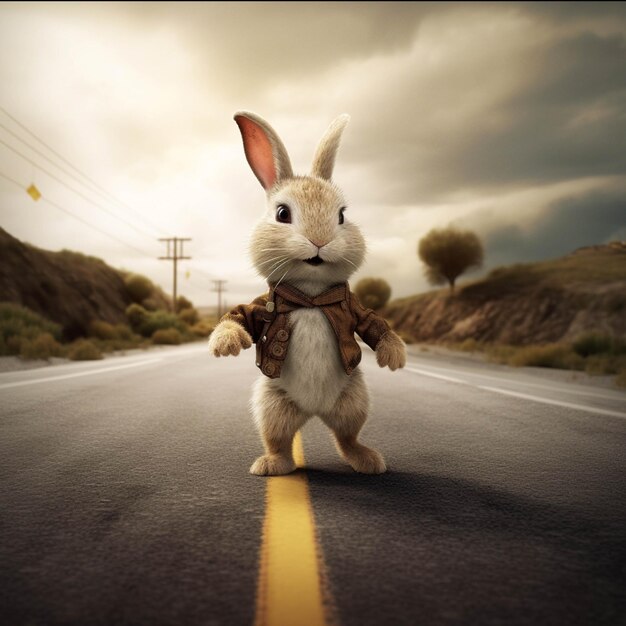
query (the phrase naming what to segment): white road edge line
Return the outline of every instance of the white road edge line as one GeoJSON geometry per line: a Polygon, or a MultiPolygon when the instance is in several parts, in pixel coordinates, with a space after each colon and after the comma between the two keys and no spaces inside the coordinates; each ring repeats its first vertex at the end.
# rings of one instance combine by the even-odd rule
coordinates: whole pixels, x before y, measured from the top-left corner
{"type": "Polygon", "coordinates": [[[565,407],[577,410],[618,417],[622,418],[626,418],[626,413],[588,406],[560,401],[506,390],[499,388],[472,384],[470,382],[455,378],[433,373],[425,370],[409,367],[403,369],[426,376],[450,382],[467,385],[484,390],[547,404],[565,407]]]}
{"type": "MultiPolygon", "coordinates": [[[[565,387],[557,381],[556,384],[551,386],[528,381],[524,380],[524,385],[541,389],[545,389],[549,391],[560,391],[566,393],[577,395],[596,397],[608,400],[618,399],[622,392],[615,391],[611,389],[605,390],[609,393],[605,393],[594,390],[580,389],[573,389],[565,387]]],[[[490,375],[478,372],[471,372],[469,375],[490,380],[496,383],[506,383],[511,381],[504,378],[490,375]]],[[[431,366],[435,372],[439,372],[456,373],[456,370],[445,368],[438,366],[431,366]]]]}
{"type": "Polygon", "coordinates": [[[576,410],[624,418],[626,418],[626,413],[588,406],[544,398],[526,394],[501,389],[487,386],[477,386],[477,388],[493,392],[547,404],[570,408],[576,410]]]}
{"type": "Polygon", "coordinates": [[[158,362],[163,361],[162,356],[141,361],[103,368],[93,369],[87,371],[35,379],[0,384],[0,389],[12,388],[42,383],[74,378],[93,375],[113,371],[131,368],[158,362]]]}
{"type": "Polygon", "coordinates": [[[463,384],[471,384],[460,379],[439,374],[424,370],[411,367],[405,367],[404,369],[409,371],[427,376],[434,378],[456,383],[463,384]]]}

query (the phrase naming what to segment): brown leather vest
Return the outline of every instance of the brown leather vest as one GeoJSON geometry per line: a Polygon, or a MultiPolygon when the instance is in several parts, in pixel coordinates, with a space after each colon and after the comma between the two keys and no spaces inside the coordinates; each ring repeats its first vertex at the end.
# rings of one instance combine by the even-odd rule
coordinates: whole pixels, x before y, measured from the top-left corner
{"type": "Polygon", "coordinates": [[[256,364],[267,377],[278,378],[288,351],[290,333],[289,312],[302,307],[310,308],[319,307],[328,320],[336,335],[339,352],[346,374],[351,374],[361,360],[361,350],[354,336],[356,332],[370,348],[374,349],[383,335],[390,330],[388,323],[373,311],[362,306],[354,293],[350,292],[348,282],[335,286],[312,299],[290,285],[270,285],[270,294],[258,297],[250,304],[237,306],[222,318],[236,321],[246,329],[256,344],[256,364]]]}

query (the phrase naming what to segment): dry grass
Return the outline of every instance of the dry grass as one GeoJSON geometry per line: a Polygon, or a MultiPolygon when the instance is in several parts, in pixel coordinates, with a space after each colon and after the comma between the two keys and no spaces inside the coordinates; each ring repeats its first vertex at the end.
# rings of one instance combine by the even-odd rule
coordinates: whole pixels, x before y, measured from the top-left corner
{"type": "Polygon", "coordinates": [[[524,366],[543,367],[547,368],[584,370],[585,362],[581,355],[576,354],[570,346],[563,344],[555,343],[550,344],[522,347],[518,348],[509,358],[508,363],[517,367],[524,366]]]}
{"type": "Polygon", "coordinates": [[[527,366],[584,371],[591,375],[616,375],[615,383],[619,386],[626,386],[626,341],[622,338],[599,333],[585,333],[571,343],[555,343],[525,346],[517,346],[502,344],[487,344],[468,339],[460,343],[446,343],[445,347],[457,351],[482,353],[488,361],[519,367],[527,366]]]}

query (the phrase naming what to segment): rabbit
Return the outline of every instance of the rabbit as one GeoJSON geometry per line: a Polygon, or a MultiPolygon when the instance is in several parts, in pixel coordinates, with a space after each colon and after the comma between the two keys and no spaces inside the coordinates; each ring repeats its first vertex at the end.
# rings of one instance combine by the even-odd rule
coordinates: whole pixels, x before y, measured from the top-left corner
{"type": "Polygon", "coordinates": [[[216,357],[235,355],[257,342],[257,366],[262,367],[262,374],[254,385],[250,407],[264,443],[265,453],[250,466],[251,474],[268,476],[287,474],[295,470],[292,446],[294,435],[312,416],[319,416],[332,431],[338,452],[357,473],[378,474],[386,471],[385,461],[379,452],[360,443],[357,437],[368,416],[370,402],[367,387],[358,365],[360,350],[354,339],[355,329],[375,351],[378,365],[395,370],[406,365],[406,345],[381,317],[362,306],[349,290],[347,280],[363,263],[367,246],[358,226],[348,218],[344,196],[331,178],[341,135],[349,119],[348,115],[339,116],[330,126],[317,147],[310,176],[294,176],[286,149],[274,129],[262,118],[250,112],[237,112],[234,117],[242,136],[246,158],[253,172],[266,192],[267,208],[252,234],[250,251],[254,267],[270,286],[269,296],[257,298],[251,305],[241,305],[223,317],[210,336],[209,349],[216,357]],[[269,337],[272,355],[262,352],[269,337]],[[315,302],[326,302],[334,299],[332,303],[318,306],[315,302]],[[271,336],[273,326],[282,328],[271,336]]]}

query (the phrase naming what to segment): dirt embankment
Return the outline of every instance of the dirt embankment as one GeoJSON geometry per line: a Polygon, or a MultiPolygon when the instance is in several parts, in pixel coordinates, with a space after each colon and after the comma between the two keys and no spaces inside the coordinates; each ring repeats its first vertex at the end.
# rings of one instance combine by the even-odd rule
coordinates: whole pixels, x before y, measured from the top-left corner
{"type": "MultiPolygon", "coordinates": [[[[0,301],[16,302],[63,326],[67,340],[86,334],[91,320],[101,320],[114,324],[127,322],[125,311],[132,301],[124,283],[125,274],[109,266],[102,260],[71,251],[52,252],[40,249],[20,241],[0,228],[0,301]]],[[[169,305],[162,293],[154,293],[152,297],[160,308],[168,309],[169,305]]]]}
{"type": "Polygon", "coordinates": [[[516,265],[495,270],[483,279],[458,288],[454,294],[445,289],[393,301],[382,312],[407,339],[423,342],[462,342],[469,338],[479,342],[527,345],[571,340],[582,333],[592,331],[622,336],[626,333],[626,242],[616,242],[605,245],[582,248],[562,258],[537,263],[516,265]]]}

